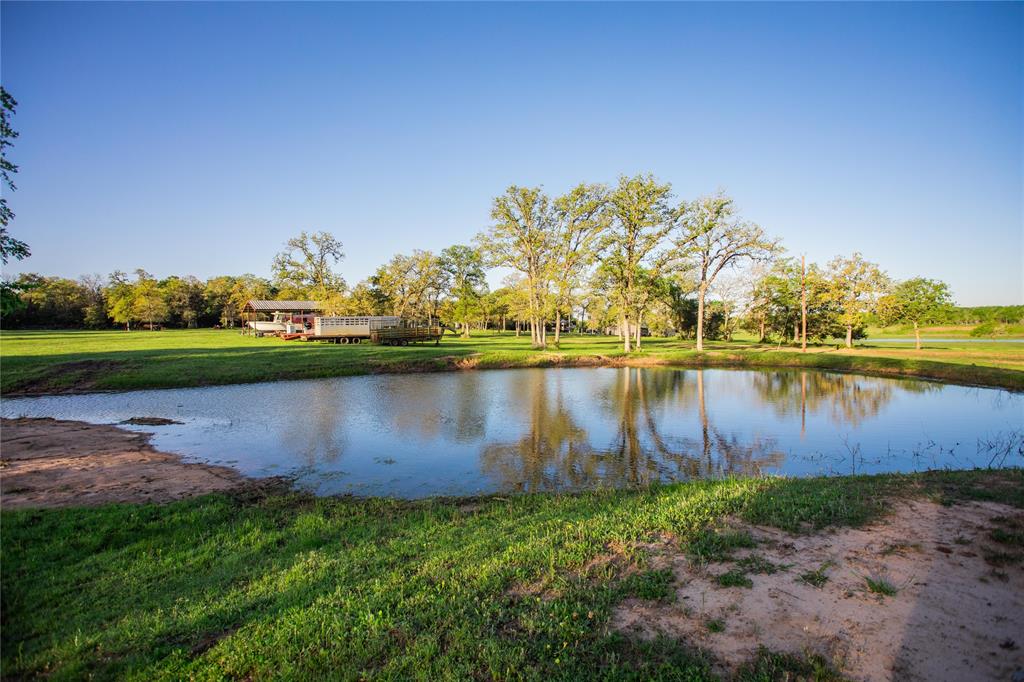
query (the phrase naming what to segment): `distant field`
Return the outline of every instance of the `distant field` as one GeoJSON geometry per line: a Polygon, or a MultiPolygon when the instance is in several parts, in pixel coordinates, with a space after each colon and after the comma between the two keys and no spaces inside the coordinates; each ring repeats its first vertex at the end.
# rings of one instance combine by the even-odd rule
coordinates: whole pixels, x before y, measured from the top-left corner
{"type": "MultiPolygon", "coordinates": [[[[927,337],[948,338],[978,338],[982,341],[986,338],[1003,339],[1024,339],[1024,325],[994,325],[980,337],[972,337],[972,333],[979,325],[938,325],[922,327],[920,331],[923,338],[927,337]]],[[[912,326],[893,326],[891,327],[870,327],[866,330],[868,335],[868,340],[887,338],[913,338],[914,331],[912,326]]]]}
{"type": "Polygon", "coordinates": [[[564,336],[560,348],[538,351],[531,349],[528,335],[485,333],[466,339],[447,336],[439,346],[384,347],[365,344],[344,346],[244,336],[233,330],[167,330],[158,332],[88,331],[5,331],[0,334],[1,390],[8,394],[71,392],[191,386],[339,376],[371,373],[586,364],[654,364],[770,366],[801,366],[870,373],[920,376],[950,381],[1024,389],[1024,345],[987,343],[983,340],[954,344],[927,343],[921,352],[905,345],[867,345],[848,350],[833,345],[811,347],[806,355],[790,347],[741,341],[708,343],[706,353],[697,354],[692,341],[673,338],[645,338],[642,352],[625,355],[616,337],[564,336]]]}

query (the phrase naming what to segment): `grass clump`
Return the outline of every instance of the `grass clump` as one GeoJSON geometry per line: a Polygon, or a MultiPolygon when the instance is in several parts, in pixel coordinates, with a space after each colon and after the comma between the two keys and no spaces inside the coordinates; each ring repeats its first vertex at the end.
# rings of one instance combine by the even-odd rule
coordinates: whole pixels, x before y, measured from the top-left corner
{"type": "Polygon", "coordinates": [[[706,529],[697,535],[688,545],[688,553],[693,560],[702,563],[719,563],[731,560],[736,549],[747,549],[756,547],[756,542],[749,532],[732,530],[706,529]]]}
{"type": "Polygon", "coordinates": [[[708,632],[715,633],[721,633],[725,631],[725,622],[721,619],[713,619],[706,621],[705,626],[708,632]]]}
{"type": "Polygon", "coordinates": [[[625,593],[640,599],[664,602],[669,601],[675,594],[672,588],[674,580],[674,573],[668,569],[661,570],[651,570],[629,576],[624,582],[624,589],[625,593]]]}
{"type": "Polygon", "coordinates": [[[783,680],[798,680],[812,682],[842,682],[843,678],[825,659],[818,655],[811,655],[804,658],[790,654],[773,652],[761,647],[755,660],[738,671],[736,678],[739,682],[775,682],[783,680]]]}
{"type": "Polygon", "coordinates": [[[884,577],[874,576],[866,576],[865,581],[866,587],[870,592],[884,596],[895,596],[899,589],[890,581],[884,577]]]}
{"type": "Polygon", "coordinates": [[[780,571],[788,569],[789,565],[781,564],[776,564],[759,555],[751,555],[736,562],[736,567],[746,573],[761,574],[774,574],[780,571]]]}
{"type": "Polygon", "coordinates": [[[715,582],[721,587],[727,588],[732,587],[738,587],[751,588],[753,584],[752,580],[747,576],[745,572],[739,569],[733,569],[725,573],[719,575],[715,578],[715,582]]]}
{"type": "Polygon", "coordinates": [[[826,561],[813,571],[808,571],[803,573],[798,576],[799,580],[817,588],[821,588],[828,582],[829,578],[825,572],[834,565],[832,561],[826,561]]]}

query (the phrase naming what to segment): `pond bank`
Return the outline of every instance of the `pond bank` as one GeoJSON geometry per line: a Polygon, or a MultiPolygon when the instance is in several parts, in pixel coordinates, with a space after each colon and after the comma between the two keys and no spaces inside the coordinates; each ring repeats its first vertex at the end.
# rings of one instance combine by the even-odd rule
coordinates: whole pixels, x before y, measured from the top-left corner
{"type": "Polygon", "coordinates": [[[164,502],[206,493],[232,491],[254,483],[231,468],[183,462],[179,456],[157,451],[149,445],[149,434],[126,431],[115,426],[63,420],[21,418],[0,420],[0,447],[2,451],[2,475],[0,481],[4,510],[28,507],[58,507],[125,503],[164,502]]]}
{"type": "MultiPolygon", "coordinates": [[[[723,348],[701,352],[656,347],[649,351],[630,354],[579,353],[568,343],[564,351],[489,351],[446,354],[434,348],[398,349],[374,349],[371,356],[363,347],[324,347],[319,350],[336,354],[337,363],[324,364],[322,356],[306,365],[288,363],[287,368],[245,365],[234,368],[229,362],[216,371],[198,372],[188,366],[163,367],[139,364],[127,353],[119,360],[102,359],[55,362],[37,368],[28,376],[7,385],[2,393],[7,397],[20,397],[269,382],[283,380],[383,374],[401,374],[496,369],[581,367],[773,368],[801,368],[863,374],[869,376],[917,378],[962,385],[997,388],[1018,392],[1024,391],[1024,370],[956,361],[947,362],[915,357],[887,357],[884,349],[871,349],[871,355],[816,347],[805,353],[760,346],[733,349],[722,343],[723,348]],[[387,351],[396,351],[390,358],[387,351]]],[[[304,349],[294,344],[290,347],[270,347],[275,353],[304,349]]],[[[175,365],[188,359],[175,359],[175,365]]],[[[272,345],[276,341],[259,339],[272,345]]]]}

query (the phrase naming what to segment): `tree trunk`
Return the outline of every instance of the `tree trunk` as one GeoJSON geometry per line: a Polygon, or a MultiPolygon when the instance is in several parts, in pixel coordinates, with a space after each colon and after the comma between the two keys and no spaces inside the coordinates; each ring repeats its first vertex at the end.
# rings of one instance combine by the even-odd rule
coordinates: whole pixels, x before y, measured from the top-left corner
{"type": "Polygon", "coordinates": [[[635,332],[635,346],[637,351],[641,350],[641,338],[642,316],[642,312],[639,312],[637,318],[637,324],[635,332]]]}
{"type": "Polygon", "coordinates": [[[763,343],[765,340],[765,330],[766,324],[763,315],[760,321],[759,334],[759,343],[763,343]]]}
{"type": "Polygon", "coordinates": [[[915,350],[921,350],[921,342],[919,328],[918,324],[915,320],[914,324],[915,338],[915,350]]]}
{"type": "Polygon", "coordinates": [[[704,323],[704,311],[706,286],[702,284],[698,290],[698,310],[697,319],[696,342],[696,351],[703,351],[704,323]]]}
{"type": "Polygon", "coordinates": [[[557,348],[560,342],[560,335],[561,315],[561,311],[556,311],[555,326],[555,331],[554,342],[557,348]]]}
{"type": "Polygon", "coordinates": [[[847,325],[847,328],[845,344],[847,348],[852,348],[852,325],[847,325]]]}
{"type": "Polygon", "coordinates": [[[519,319],[520,318],[516,318],[515,325],[515,335],[518,339],[519,338],[521,333],[521,323],[519,319]]]}
{"type": "Polygon", "coordinates": [[[630,333],[627,316],[623,313],[620,318],[620,335],[622,336],[624,344],[624,352],[628,353],[632,351],[630,333]]]}
{"type": "Polygon", "coordinates": [[[470,326],[468,321],[463,323],[463,330],[462,337],[467,339],[470,338],[470,326]]]}
{"type": "Polygon", "coordinates": [[[800,338],[800,329],[799,324],[800,323],[794,322],[794,342],[797,342],[800,338]]]}

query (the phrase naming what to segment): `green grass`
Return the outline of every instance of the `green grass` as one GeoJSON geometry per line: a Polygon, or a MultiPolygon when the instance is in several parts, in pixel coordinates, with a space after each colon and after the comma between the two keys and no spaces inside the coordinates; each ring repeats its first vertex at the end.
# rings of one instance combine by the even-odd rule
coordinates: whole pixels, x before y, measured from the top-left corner
{"type": "Polygon", "coordinates": [[[987,343],[955,344],[918,351],[905,347],[860,347],[850,350],[815,345],[805,355],[790,348],[746,342],[708,342],[706,352],[696,353],[692,340],[645,338],[642,351],[626,355],[616,337],[564,336],[560,347],[537,352],[529,347],[529,337],[490,333],[464,339],[447,336],[439,346],[386,347],[363,344],[348,346],[248,337],[231,330],[167,330],[158,332],[88,331],[5,331],[0,334],[0,390],[6,394],[163,388],[340,376],[384,372],[437,371],[473,368],[533,367],[622,363],[629,364],[649,363],[688,366],[802,367],[890,376],[915,376],[961,383],[1024,390],[1024,346],[987,343]]]}
{"type": "Polygon", "coordinates": [[[826,561],[821,564],[818,569],[811,571],[804,572],[798,576],[798,580],[806,583],[814,587],[821,588],[828,582],[829,578],[827,574],[828,569],[835,565],[830,561],[826,561]]]}
{"type": "Polygon", "coordinates": [[[721,619],[713,619],[706,621],[705,626],[708,632],[715,633],[720,633],[725,631],[725,622],[721,619]]]}
{"type": "Polygon", "coordinates": [[[715,577],[715,581],[719,586],[725,588],[734,587],[753,588],[753,581],[748,577],[744,571],[740,569],[732,569],[715,577]]]}
{"type": "Polygon", "coordinates": [[[870,592],[878,594],[882,596],[895,596],[899,589],[889,580],[883,577],[879,577],[865,576],[865,585],[870,592]]]}
{"type": "MultiPolygon", "coordinates": [[[[651,569],[645,544],[673,536],[681,553],[730,518],[797,531],[866,523],[885,513],[895,495],[928,495],[954,501],[982,496],[1023,507],[1024,470],[819,479],[753,479],[685,483],[642,490],[406,502],[382,499],[315,498],[287,492],[211,495],[164,505],[131,505],[3,512],[1,537],[2,667],[5,677],[46,676],[55,679],[313,678],[456,679],[478,678],[575,679],[714,679],[711,659],[684,643],[664,638],[643,642],[609,630],[613,608],[626,597],[668,600],[673,590],[671,572],[651,569]]],[[[830,679],[820,661],[763,652],[738,674],[742,680],[772,680],[789,673],[811,679],[830,679]]]]}

